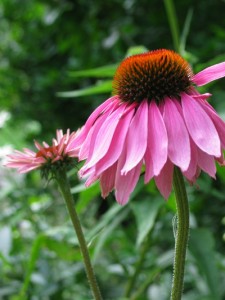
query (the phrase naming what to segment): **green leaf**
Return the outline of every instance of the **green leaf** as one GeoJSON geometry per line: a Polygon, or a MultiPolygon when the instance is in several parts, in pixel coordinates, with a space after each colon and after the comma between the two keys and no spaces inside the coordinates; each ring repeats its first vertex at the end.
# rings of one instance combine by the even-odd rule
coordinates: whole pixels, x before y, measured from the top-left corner
{"type": "Polygon", "coordinates": [[[112,80],[105,80],[97,83],[96,85],[79,90],[63,92],[59,92],[58,91],[57,96],[67,98],[76,97],[87,96],[97,94],[110,93],[112,90],[112,80]]]}
{"type": "Polygon", "coordinates": [[[144,240],[153,227],[160,208],[164,203],[162,199],[158,197],[153,197],[155,198],[150,198],[140,199],[140,201],[133,202],[131,203],[131,207],[135,216],[138,229],[137,244],[138,247],[144,240]]]}
{"type": "Polygon", "coordinates": [[[203,228],[201,229],[192,229],[190,235],[190,239],[189,248],[191,252],[195,258],[199,268],[200,274],[201,272],[207,281],[207,285],[209,289],[211,299],[220,300],[221,298],[219,294],[219,284],[218,270],[216,266],[214,246],[214,239],[211,233],[208,229],[203,228]]]}
{"type": "Polygon", "coordinates": [[[98,237],[97,243],[95,244],[93,261],[95,261],[100,253],[102,248],[108,237],[112,235],[114,230],[126,217],[129,211],[129,207],[127,205],[123,210],[118,213],[104,229],[98,237]]]}
{"type": "MultiPolygon", "coordinates": [[[[80,191],[78,200],[76,204],[76,209],[79,214],[83,212],[87,207],[88,205],[94,198],[95,197],[100,194],[100,188],[98,183],[97,182],[87,188],[83,183],[84,189],[80,191]]],[[[81,186],[80,184],[80,188],[82,188],[81,186]]],[[[77,187],[78,189],[78,186],[77,187]]]]}
{"type": "Polygon", "coordinates": [[[96,68],[84,70],[74,71],[69,72],[69,75],[73,77],[91,77],[98,78],[109,77],[113,77],[114,74],[118,66],[117,64],[112,64],[114,65],[108,65],[96,68]]]}
{"type": "Polygon", "coordinates": [[[69,260],[73,261],[75,260],[79,260],[80,256],[80,251],[78,246],[75,250],[75,248],[74,245],[71,245],[62,240],[58,240],[52,237],[48,237],[46,236],[44,244],[48,249],[55,252],[59,258],[63,259],[64,260],[69,260]]]}
{"type": "Polygon", "coordinates": [[[149,51],[145,46],[139,45],[141,46],[137,46],[131,47],[127,50],[126,57],[133,55],[141,54],[149,51]]]}
{"type": "Polygon", "coordinates": [[[36,263],[38,259],[39,255],[40,249],[44,242],[46,237],[40,233],[34,241],[32,247],[30,258],[27,264],[27,267],[25,277],[20,291],[18,296],[18,300],[23,300],[27,299],[26,294],[27,291],[29,286],[32,274],[36,266],[36,263]]]}
{"type": "Polygon", "coordinates": [[[102,217],[100,221],[98,222],[96,226],[89,231],[86,237],[88,241],[92,239],[97,235],[109,224],[114,220],[119,213],[120,211],[124,209],[124,207],[117,204],[114,204],[102,217]]]}

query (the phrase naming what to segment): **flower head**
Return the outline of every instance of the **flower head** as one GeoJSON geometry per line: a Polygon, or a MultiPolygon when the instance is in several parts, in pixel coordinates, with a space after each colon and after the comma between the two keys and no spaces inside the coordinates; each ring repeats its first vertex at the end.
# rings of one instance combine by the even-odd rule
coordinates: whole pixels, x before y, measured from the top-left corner
{"type": "Polygon", "coordinates": [[[49,173],[52,175],[53,173],[63,167],[64,168],[71,164],[73,160],[79,153],[71,147],[73,139],[76,137],[77,133],[74,132],[70,134],[70,130],[68,129],[65,135],[62,130],[56,130],[56,139],[52,139],[52,145],[50,146],[45,142],[41,145],[35,141],[35,145],[38,151],[36,152],[29,149],[25,148],[23,152],[17,150],[12,154],[8,156],[8,161],[5,165],[10,168],[17,168],[19,173],[26,173],[32,170],[36,169],[40,169],[44,177],[48,177],[49,173]]]}
{"type": "Polygon", "coordinates": [[[206,100],[211,94],[200,94],[194,86],[199,86],[225,76],[225,62],[210,67],[194,75],[190,66],[180,55],[170,50],[161,49],[142,54],[129,57],[124,60],[117,69],[113,82],[114,96],[108,99],[95,110],[88,119],[82,130],[73,143],[73,147],[80,147],[79,154],[80,160],[87,159],[79,174],[87,178],[86,185],[91,185],[95,180],[100,180],[102,196],[106,197],[114,188],[117,201],[121,204],[125,204],[128,200],[130,194],[134,189],[142,171],[144,171],[144,179],[147,184],[153,177],[162,195],[167,199],[172,188],[173,169],[175,165],[180,168],[183,174],[190,182],[195,182],[202,169],[212,177],[216,174],[215,162],[224,163],[222,151],[225,147],[225,124],[206,100]]]}

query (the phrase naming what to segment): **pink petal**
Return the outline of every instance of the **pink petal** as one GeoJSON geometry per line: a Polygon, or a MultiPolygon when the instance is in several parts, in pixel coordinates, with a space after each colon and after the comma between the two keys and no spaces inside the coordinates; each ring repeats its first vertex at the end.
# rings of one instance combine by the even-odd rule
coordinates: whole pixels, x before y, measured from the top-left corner
{"type": "Polygon", "coordinates": [[[193,140],[197,146],[205,152],[209,154],[217,157],[221,155],[221,151],[220,140],[218,134],[214,125],[211,119],[196,100],[188,95],[182,92],[181,98],[183,113],[188,130],[193,140]]]}
{"type": "Polygon", "coordinates": [[[213,95],[209,93],[200,94],[196,91],[195,90],[196,94],[190,94],[191,96],[192,97],[196,99],[199,99],[206,100],[213,95]]]}
{"type": "Polygon", "coordinates": [[[37,169],[41,166],[37,165],[30,165],[29,163],[29,165],[19,168],[18,171],[20,173],[26,173],[33,170],[37,169]]]}
{"type": "Polygon", "coordinates": [[[103,114],[109,110],[116,105],[119,101],[118,97],[116,96],[114,96],[108,99],[95,109],[93,113],[90,115],[85,124],[79,133],[73,141],[71,145],[72,148],[76,148],[82,144],[91,128],[95,123],[101,115],[103,112],[103,114]]]}
{"type": "Polygon", "coordinates": [[[99,179],[99,177],[95,175],[95,174],[93,171],[91,175],[90,173],[90,175],[86,182],[85,181],[85,186],[88,187],[93,184],[93,183],[99,179]]]}
{"type": "Polygon", "coordinates": [[[117,163],[116,163],[113,165],[105,171],[104,171],[100,177],[100,182],[102,193],[102,197],[105,198],[108,196],[108,195],[113,189],[115,185],[115,180],[117,165],[117,163]]]}
{"type": "Polygon", "coordinates": [[[183,174],[189,181],[194,182],[196,179],[196,175],[198,163],[198,154],[197,147],[194,142],[190,139],[191,151],[191,158],[189,166],[187,170],[182,172],[183,174]]]}
{"type": "Polygon", "coordinates": [[[142,161],[141,161],[130,171],[125,175],[121,175],[121,173],[117,171],[115,183],[115,188],[116,192],[115,193],[116,199],[119,204],[124,205],[128,202],[130,194],[132,193],[138,181],[140,174],[142,165],[142,161]]]}
{"type": "Polygon", "coordinates": [[[168,138],[165,125],[161,114],[158,107],[154,101],[151,101],[149,106],[148,117],[148,142],[146,152],[145,154],[146,168],[145,180],[148,182],[153,174],[157,176],[159,174],[167,159],[168,138]],[[151,166],[153,169],[152,171],[150,170],[151,166]]]}
{"type": "Polygon", "coordinates": [[[217,79],[221,78],[225,76],[225,62],[223,62],[212,66],[205,69],[193,76],[192,80],[196,85],[201,86],[206,84],[217,79]]]}
{"type": "Polygon", "coordinates": [[[209,103],[201,101],[199,101],[199,103],[211,119],[213,122],[219,135],[221,142],[223,148],[225,148],[225,122],[221,119],[213,108],[213,107],[210,106],[209,103]]]}
{"type": "Polygon", "coordinates": [[[210,176],[214,178],[215,178],[216,171],[215,160],[213,156],[207,154],[199,149],[198,150],[198,164],[200,168],[204,171],[210,176]]]}
{"type": "Polygon", "coordinates": [[[120,105],[112,114],[108,116],[104,123],[101,126],[96,136],[93,147],[93,153],[92,157],[88,162],[86,166],[88,168],[92,166],[98,162],[107,152],[110,146],[114,134],[117,126],[124,111],[125,107],[125,105],[120,105]]]}
{"type": "Polygon", "coordinates": [[[163,116],[167,131],[168,139],[168,155],[171,161],[176,165],[180,167],[183,171],[187,170],[190,163],[190,146],[189,135],[182,117],[178,110],[174,101],[177,101],[166,98],[164,106],[164,114],[163,116]]]}
{"type": "Polygon", "coordinates": [[[147,146],[147,137],[148,115],[148,105],[147,101],[143,101],[140,105],[136,112],[130,125],[130,127],[128,133],[126,142],[127,144],[127,154],[126,158],[125,163],[121,171],[123,175],[130,171],[133,168],[142,160],[147,146]]]}
{"type": "Polygon", "coordinates": [[[109,148],[106,154],[96,165],[96,174],[100,174],[107,169],[113,164],[117,161],[123,149],[128,129],[129,129],[130,123],[134,113],[134,110],[129,110],[128,112],[124,112],[123,116],[120,119],[116,129],[109,148]]]}
{"type": "Polygon", "coordinates": [[[161,173],[157,176],[155,178],[155,182],[160,192],[165,199],[168,199],[172,189],[173,175],[173,164],[168,160],[161,171],[161,173]]]}
{"type": "Polygon", "coordinates": [[[109,112],[105,113],[100,116],[99,117],[94,124],[90,129],[80,149],[79,155],[79,159],[82,160],[88,158],[88,160],[89,162],[92,158],[95,143],[96,139],[97,136],[100,129],[103,125],[104,123],[107,119],[109,115],[109,112]]]}
{"type": "Polygon", "coordinates": [[[144,159],[145,167],[145,171],[144,180],[145,184],[149,182],[154,175],[153,167],[153,163],[150,151],[148,150],[148,146],[146,152],[144,159]]]}

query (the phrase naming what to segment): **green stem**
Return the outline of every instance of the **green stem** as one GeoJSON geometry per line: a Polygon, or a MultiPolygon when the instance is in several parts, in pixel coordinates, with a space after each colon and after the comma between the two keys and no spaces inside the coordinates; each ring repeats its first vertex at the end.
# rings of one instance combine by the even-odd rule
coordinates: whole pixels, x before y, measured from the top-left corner
{"type": "Polygon", "coordinates": [[[180,38],[178,22],[176,14],[174,5],[173,0],[164,0],[164,3],[166,11],[169,24],[173,40],[174,48],[179,54],[180,51],[180,38]]]}
{"type": "Polygon", "coordinates": [[[189,230],[189,206],[183,176],[179,168],[175,167],[174,171],[174,175],[173,182],[176,199],[177,213],[177,224],[175,240],[174,268],[173,273],[173,278],[171,296],[171,300],[181,300],[183,289],[184,274],[186,251],[188,242],[189,230]]]}
{"type": "Polygon", "coordinates": [[[131,294],[131,293],[134,288],[137,278],[139,274],[142,269],[143,264],[145,260],[145,257],[149,249],[149,240],[150,234],[149,234],[147,239],[143,245],[142,248],[139,259],[136,264],[134,273],[133,274],[130,278],[130,279],[127,284],[124,297],[129,298],[131,294]]]}
{"type": "Polygon", "coordinates": [[[102,300],[102,298],[97,282],[91,263],[89,254],[87,246],[81,226],[73,201],[73,197],[70,190],[70,187],[67,176],[65,171],[62,171],[57,174],[56,175],[56,179],[59,185],[62,194],[66,203],[69,214],[79,242],[80,248],[83,258],[85,266],[86,272],[90,287],[92,291],[95,300],[102,300]]]}
{"type": "Polygon", "coordinates": [[[158,275],[159,277],[159,275],[162,270],[159,268],[158,268],[154,270],[141,285],[138,289],[134,294],[132,294],[131,298],[128,299],[133,300],[137,300],[142,298],[140,297],[143,297],[144,292],[145,292],[151,283],[155,280],[158,275]]]}

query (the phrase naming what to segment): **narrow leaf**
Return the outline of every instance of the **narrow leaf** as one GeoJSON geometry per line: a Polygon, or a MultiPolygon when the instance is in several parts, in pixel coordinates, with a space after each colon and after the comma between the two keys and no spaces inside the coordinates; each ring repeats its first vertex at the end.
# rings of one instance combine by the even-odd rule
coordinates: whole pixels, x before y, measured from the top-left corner
{"type": "Polygon", "coordinates": [[[221,299],[219,295],[219,285],[218,270],[216,266],[214,246],[214,239],[210,231],[207,229],[201,228],[203,229],[192,229],[190,235],[190,239],[189,248],[191,252],[194,256],[198,264],[199,270],[203,275],[206,279],[210,294],[210,299],[219,300],[221,299]]]}
{"type": "Polygon", "coordinates": [[[131,205],[133,212],[135,216],[138,229],[137,244],[137,246],[139,246],[151,230],[153,228],[156,218],[161,207],[164,203],[163,202],[160,198],[156,197],[155,198],[149,199],[149,198],[139,200],[141,201],[132,202],[131,205]]]}
{"type": "Polygon", "coordinates": [[[112,78],[118,66],[117,64],[112,64],[114,65],[108,65],[96,68],[84,70],[74,71],[69,72],[69,75],[73,77],[90,77],[99,78],[108,77],[112,78]]]}
{"type": "Polygon", "coordinates": [[[76,97],[87,96],[97,94],[110,93],[112,90],[112,81],[110,80],[106,80],[104,81],[98,82],[96,85],[92,86],[79,90],[63,92],[58,92],[57,95],[59,97],[67,98],[76,97]]]}

